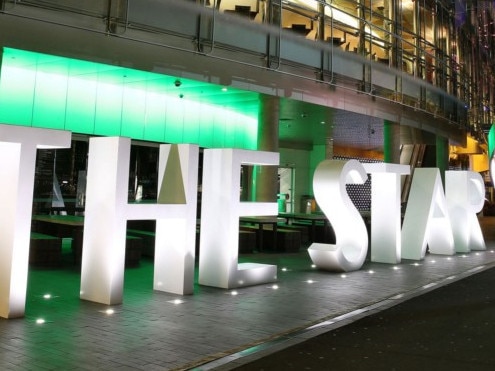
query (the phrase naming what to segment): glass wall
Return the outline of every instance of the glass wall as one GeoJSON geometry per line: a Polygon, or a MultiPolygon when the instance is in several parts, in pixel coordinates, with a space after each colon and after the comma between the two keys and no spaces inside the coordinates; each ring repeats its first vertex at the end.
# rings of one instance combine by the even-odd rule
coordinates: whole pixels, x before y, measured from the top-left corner
{"type": "MultiPolygon", "coordinates": [[[[495,28],[494,24],[495,12],[493,2],[458,0],[454,1],[440,0],[329,0],[325,1],[305,0],[219,0],[207,2],[206,6],[215,6],[223,12],[236,14],[257,22],[269,22],[308,39],[328,43],[349,52],[358,54],[364,57],[424,80],[467,103],[469,110],[469,123],[473,134],[479,134],[494,121],[494,96],[495,65],[493,56],[495,28]]],[[[425,105],[441,105],[436,101],[422,96],[418,103],[424,105],[423,109],[433,112],[436,108],[425,105]]]]}

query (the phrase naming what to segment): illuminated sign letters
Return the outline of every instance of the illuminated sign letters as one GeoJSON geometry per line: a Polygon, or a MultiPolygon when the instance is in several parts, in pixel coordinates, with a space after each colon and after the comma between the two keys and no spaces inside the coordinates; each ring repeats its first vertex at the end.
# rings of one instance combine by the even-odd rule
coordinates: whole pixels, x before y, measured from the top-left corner
{"type": "Polygon", "coordinates": [[[89,152],[83,248],[80,298],[105,304],[118,304],[122,302],[126,236],[126,220],[157,219],[157,230],[155,242],[155,264],[154,289],[183,294],[192,294],[194,270],[194,242],[196,219],[196,198],[198,158],[198,147],[189,145],[174,146],[162,145],[160,149],[160,165],[162,183],[157,204],[127,204],[130,148],[130,139],[118,137],[91,138],[89,152]],[[170,198],[164,195],[168,185],[173,194],[170,198]],[[177,178],[182,184],[176,185],[177,178]]]}
{"type": "Polygon", "coordinates": [[[368,164],[363,164],[367,172],[371,174],[372,179],[371,200],[371,261],[376,262],[395,264],[401,262],[401,174],[410,174],[410,169],[409,165],[404,165],[381,163],[372,163],[368,164]]]}
{"type": "Polygon", "coordinates": [[[456,252],[463,252],[486,249],[483,237],[476,213],[482,210],[484,199],[484,182],[479,174],[467,171],[446,171],[446,189],[444,193],[438,168],[417,168],[415,172],[401,231],[400,188],[400,174],[409,174],[409,166],[390,164],[361,164],[354,160],[347,161],[325,160],[316,168],[313,187],[316,200],[334,228],[336,236],[336,244],[313,243],[308,250],[313,263],[320,268],[333,271],[348,271],[360,269],[366,256],[368,235],[361,217],[346,192],[346,183],[364,183],[366,171],[372,174],[371,227],[371,261],[396,264],[402,259],[423,260],[428,247],[432,254],[452,255],[456,252]]]}
{"type": "Polygon", "coordinates": [[[428,246],[430,253],[438,254],[451,255],[455,253],[452,229],[445,196],[443,189],[439,170],[436,168],[416,168],[413,177],[407,206],[404,217],[402,229],[402,257],[405,259],[420,260],[424,258],[428,246]]]}
{"type": "MultiPolygon", "coordinates": [[[[368,247],[368,234],[364,221],[347,194],[346,183],[363,183],[372,173],[371,248],[372,261],[396,264],[401,258],[417,260],[423,259],[428,248],[431,253],[451,255],[455,253],[486,249],[476,213],[482,210],[484,199],[484,181],[478,173],[464,171],[447,171],[444,193],[438,168],[419,168],[415,170],[403,223],[400,230],[400,176],[409,172],[408,166],[388,164],[362,164],[355,160],[345,161],[325,160],[317,167],[314,178],[314,196],[335,230],[336,244],[313,243],[308,251],[316,267],[336,271],[360,270],[365,260],[368,247]]],[[[155,219],[157,224],[155,246],[154,289],[184,295],[193,293],[199,148],[195,145],[160,145],[158,203],[128,203],[128,182],[131,139],[119,137],[90,138],[81,275],[81,299],[107,304],[122,303],[127,220],[155,219]]],[[[279,153],[232,149],[205,149],[204,154],[199,269],[199,284],[222,288],[233,288],[272,282],[277,279],[277,267],[273,265],[238,262],[239,216],[277,215],[277,202],[240,202],[240,169],[242,164],[263,165],[279,165],[279,153]]],[[[32,201],[37,148],[69,148],[71,139],[71,132],[6,125],[0,125],[0,194],[4,195],[0,220],[0,315],[6,319],[24,316],[26,298],[32,201]]]]}
{"type": "Polygon", "coordinates": [[[8,125],[0,125],[0,195],[2,195],[2,210],[0,217],[0,316],[4,318],[24,317],[28,271],[31,221],[36,155],[36,148],[69,148],[71,143],[71,133],[67,131],[40,129],[8,125]]]}
{"type": "Polygon", "coordinates": [[[257,202],[240,202],[240,172],[242,164],[265,165],[279,165],[279,153],[231,149],[209,149],[204,151],[202,193],[202,200],[199,269],[199,283],[203,285],[225,288],[232,288],[276,281],[277,267],[272,265],[249,263],[238,264],[239,216],[246,216],[277,215],[278,207],[276,202],[265,203],[257,202]]]}
{"type": "Polygon", "coordinates": [[[485,188],[483,179],[479,173],[468,171],[447,171],[445,174],[445,192],[451,221],[455,247],[455,251],[459,253],[466,253],[472,250],[485,250],[486,247],[482,233],[476,213],[480,212],[483,208],[485,199],[485,188]]]}
{"type": "Polygon", "coordinates": [[[355,160],[346,161],[338,160],[325,160],[319,164],[314,174],[313,189],[316,200],[332,225],[336,236],[336,244],[313,243],[309,248],[308,252],[313,262],[318,268],[337,271],[350,271],[360,269],[365,260],[368,247],[368,236],[365,224],[359,212],[353,204],[346,191],[345,183],[364,183],[368,177],[362,164],[355,160]]]}

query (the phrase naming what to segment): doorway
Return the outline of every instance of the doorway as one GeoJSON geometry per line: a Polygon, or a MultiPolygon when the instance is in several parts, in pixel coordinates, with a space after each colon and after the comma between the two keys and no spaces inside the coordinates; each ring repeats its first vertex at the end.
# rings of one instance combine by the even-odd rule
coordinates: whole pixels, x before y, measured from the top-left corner
{"type": "Polygon", "coordinates": [[[279,167],[278,170],[279,187],[278,194],[279,212],[287,212],[291,213],[294,212],[294,181],[295,169],[291,167],[279,167]]]}

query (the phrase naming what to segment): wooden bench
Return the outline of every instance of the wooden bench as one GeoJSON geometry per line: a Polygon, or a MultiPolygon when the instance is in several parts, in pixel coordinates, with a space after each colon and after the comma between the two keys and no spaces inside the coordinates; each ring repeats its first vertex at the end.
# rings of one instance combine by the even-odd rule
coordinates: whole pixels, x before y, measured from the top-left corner
{"type": "MultiPolygon", "coordinates": [[[[136,236],[128,235],[126,237],[125,266],[127,268],[135,267],[139,266],[139,263],[141,258],[143,246],[143,242],[141,238],[136,236]]],[[[74,256],[74,260],[77,265],[80,265],[82,260],[83,234],[83,230],[74,230],[73,235],[72,247],[72,251],[74,256]]]]}
{"type": "Polygon", "coordinates": [[[305,246],[309,244],[310,242],[310,233],[309,231],[311,227],[311,225],[300,225],[294,224],[278,223],[278,228],[291,230],[295,230],[300,232],[301,240],[301,244],[305,246]]]}
{"type": "MultiPolygon", "coordinates": [[[[315,234],[313,242],[326,243],[335,244],[336,239],[334,231],[331,225],[325,225],[322,223],[318,223],[315,227],[315,234]]],[[[311,223],[301,221],[297,221],[292,224],[294,226],[304,226],[311,229],[311,223]]]]}
{"type": "Polygon", "coordinates": [[[127,235],[132,236],[138,237],[142,239],[142,255],[148,257],[153,258],[155,250],[155,232],[144,230],[131,229],[127,229],[127,235]]]}
{"type": "Polygon", "coordinates": [[[40,233],[32,232],[30,236],[29,264],[38,267],[57,267],[61,265],[62,261],[62,238],[40,233]]]}
{"type": "Polygon", "coordinates": [[[240,254],[244,254],[253,253],[254,249],[255,249],[257,240],[256,237],[256,232],[254,231],[248,230],[244,230],[240,229],[239,232],[239,252],[240,254]]]}
{"type": "MultiPolygon", "coordinates": [[[[302,245],[301,242],[301,232],[295,229],[277,228],[277,245],[274,251],[279,252],[299,252],[302,245]]],[[[272,239],[273,229],[263,229],[264,237],[268,240],[272,239]]]]}
{"type": "MultiPolygon", "coordinates": [[[[277,228],[277,246],[275,247],[269,245],[268,241],[273,241],[273,230],[271,226],[265,225],[263,229],[263,240],[265,241],[266,251],[287,252],[297,252],[301,247],[301,232],[294,228],[277,228]]],[[[259,229],[257,227],[245,225],[241,225],[239,230],[255,232],[255,233],[259,233],[259,229]]]]}

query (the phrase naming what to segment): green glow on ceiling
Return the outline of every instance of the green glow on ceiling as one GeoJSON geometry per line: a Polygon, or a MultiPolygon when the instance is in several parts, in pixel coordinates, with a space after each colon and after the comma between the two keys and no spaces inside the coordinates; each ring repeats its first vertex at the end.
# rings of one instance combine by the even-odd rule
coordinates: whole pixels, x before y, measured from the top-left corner
{"type": "Polygon", "coordinates": [[[8,48],[4,48],[0,73],[0,122],[10,124],[65,130],[84,134],[110,136],[124,136],[140,140],[171,143],[194,143],[207,148],[234,148],[257,149],[257,130],[258,94],[231,89],[225,90],[220,86],[182,78],[180,87],[174,86],[175,77],[132,69],[8,48]]]}
{"type": "Polygon", "coordinates": [[[494,155],[495,143],[495,124],[492,124],[489,131],[488,136],[488,150],[489,148],[488,154],[490,160],[494,155]]]}

